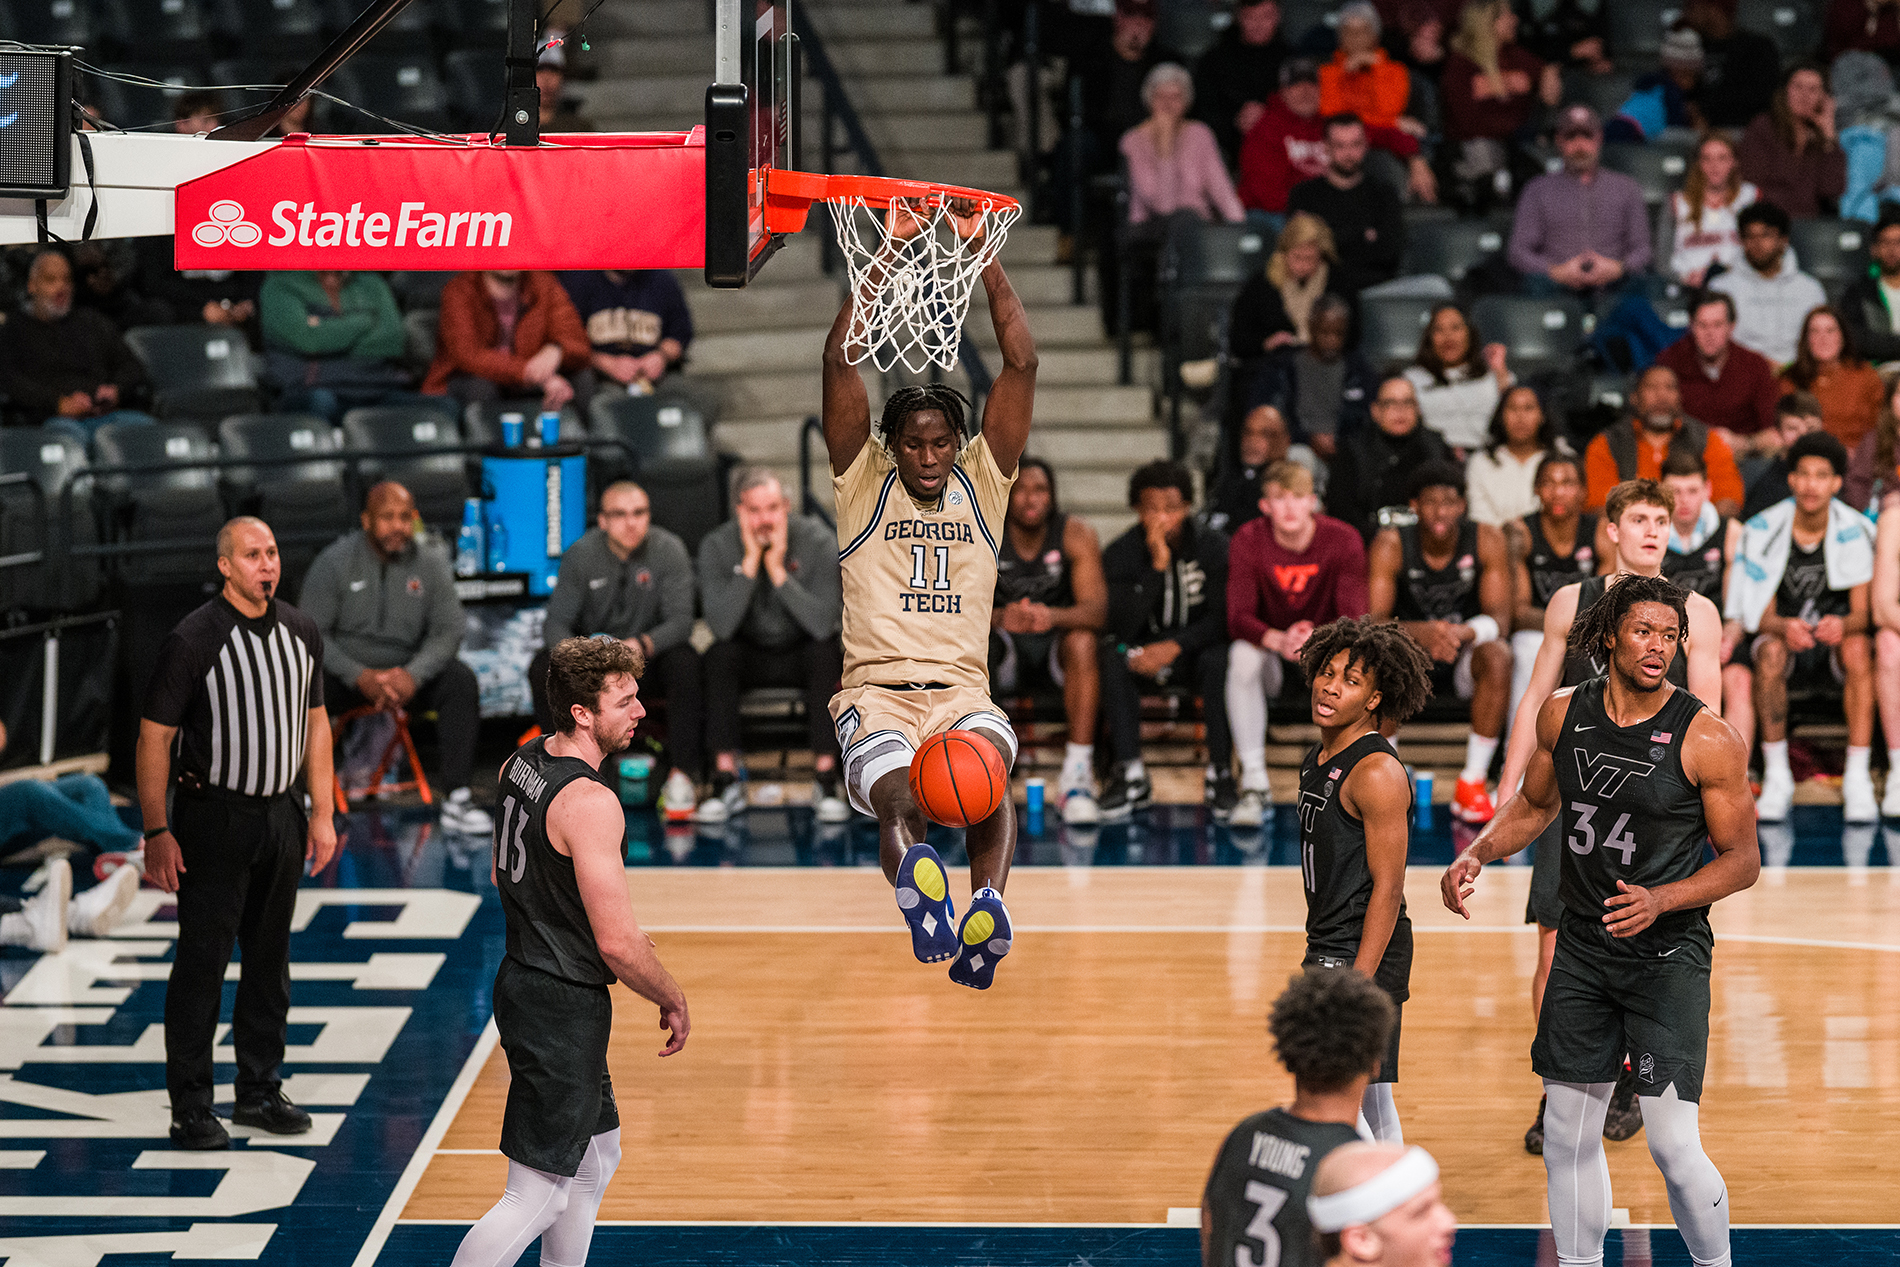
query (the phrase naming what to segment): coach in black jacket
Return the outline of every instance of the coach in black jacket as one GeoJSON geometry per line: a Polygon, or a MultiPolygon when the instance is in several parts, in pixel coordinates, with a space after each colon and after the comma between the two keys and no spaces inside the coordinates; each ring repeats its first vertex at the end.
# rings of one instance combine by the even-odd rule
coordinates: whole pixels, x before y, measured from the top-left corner
{"type": "Polygon", "coordinates": [[[1106,625],[1100,641],[1102,705],[1112,766],[1102,802],[1104,816],[1123,816],[1152,800],[1152,789],[1140,756],[1140,695],[1160,687],[1183,684],[1201,696],[1211,768],[1207,795],[1219,814],[1231,809],[1236,796],[1231,769],[1231,739],[1225,710],[1227,539],[1218,531],[1196,523],[1192,515],[1193,482],[1185,465],[1157,460],[1136,470],[1130,480],[1129,501],[1140,521],[1104,549],[1103,562],[1109,593],[1106,625]]]}

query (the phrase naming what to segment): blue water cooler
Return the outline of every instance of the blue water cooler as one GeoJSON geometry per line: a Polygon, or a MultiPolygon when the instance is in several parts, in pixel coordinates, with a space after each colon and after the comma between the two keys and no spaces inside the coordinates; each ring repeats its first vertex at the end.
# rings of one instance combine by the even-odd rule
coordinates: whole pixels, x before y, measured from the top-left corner
{"type": "Polygon", "coordinates": [[[505,450],[505,455],[483,457],[483,489],[490,521],[499,520],[507,532],[502,568],[496,570],[528,574],[530,593],[545,596],[554,586],[563,552],[586,530],[586,457],[578,444],[550,448],[505,450]]]}

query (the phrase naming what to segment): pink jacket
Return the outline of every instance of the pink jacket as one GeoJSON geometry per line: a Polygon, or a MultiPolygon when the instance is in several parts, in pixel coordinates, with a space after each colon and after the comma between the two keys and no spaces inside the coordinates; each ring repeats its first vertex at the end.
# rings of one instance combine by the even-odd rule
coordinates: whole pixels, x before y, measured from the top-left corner
{"type": "Polygon", "coordinates": [[[1183,123],[1171,154],[1163,158],[1156,150],[1149,132],[1139,124],[1121,137],[1120,149],[1128,164],[1131,192],[1128,220],[1136,224],[1187,209],[1209,221],[1239,222],[1246,213],[1229,177],[1212,130],[1202,122],[1190,120],[1183,123]]]}

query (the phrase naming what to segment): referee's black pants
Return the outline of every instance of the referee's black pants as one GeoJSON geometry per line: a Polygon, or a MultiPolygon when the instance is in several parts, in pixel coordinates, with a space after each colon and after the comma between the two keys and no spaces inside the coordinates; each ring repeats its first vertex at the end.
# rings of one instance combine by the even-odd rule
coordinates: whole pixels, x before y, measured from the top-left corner
{"type": "Polygon", "coordinates": [[[213,1106],[213,1048],[225,974],[235,942],[241,951],[241,972],[233,1013],[237,1103],[246,1104],[271,1098],[279,1088],[289,1001],[288,963],[291,919],[304,861],[307,824],[299,795],[288,793],[266,799],[180,788],[175,797],[170,823],[183,855],[177,898],[178,941],[165,999],[166,1085],[174,1117],[213,1106]]]}

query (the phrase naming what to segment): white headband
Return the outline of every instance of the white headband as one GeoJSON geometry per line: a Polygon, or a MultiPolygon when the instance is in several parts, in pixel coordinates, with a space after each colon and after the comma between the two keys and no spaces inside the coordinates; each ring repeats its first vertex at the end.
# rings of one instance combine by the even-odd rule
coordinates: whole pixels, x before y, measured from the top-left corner
{"type": "Polygon", "coordinates": [[[1327,1196],[1310,1196],[1307,1201],[1310,1224],[1319,1232],[1336,1232],[1348,1227],[1370,1224],[1424,1191],[1439,1179],[1439,1166],[1423,1148],[1413,1146],[1394,1164],[1361,1184],[1327,1196]]]}

